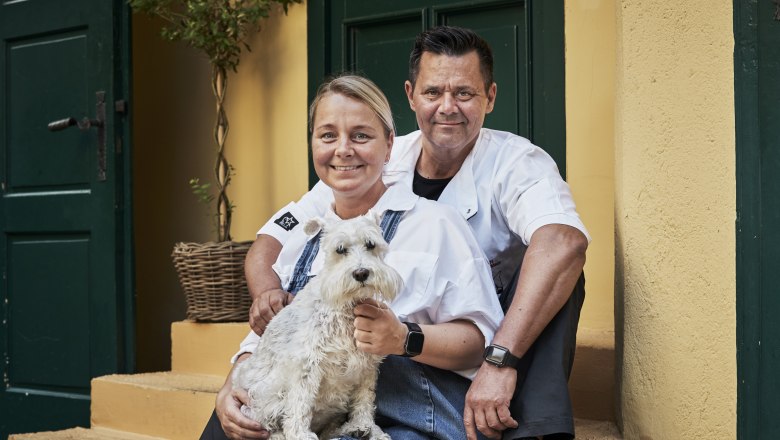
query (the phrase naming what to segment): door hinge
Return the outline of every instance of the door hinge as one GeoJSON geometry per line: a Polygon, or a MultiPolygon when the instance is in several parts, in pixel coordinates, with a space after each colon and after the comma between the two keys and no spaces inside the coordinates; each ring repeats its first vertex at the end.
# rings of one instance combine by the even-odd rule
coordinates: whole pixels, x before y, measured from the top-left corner
{"type": "Polygon", "coordinates": [[[115,112],[121,114],[126,114],[127,110],[127,104],[126,100],[116,100],[115,103],[115,112]]]}

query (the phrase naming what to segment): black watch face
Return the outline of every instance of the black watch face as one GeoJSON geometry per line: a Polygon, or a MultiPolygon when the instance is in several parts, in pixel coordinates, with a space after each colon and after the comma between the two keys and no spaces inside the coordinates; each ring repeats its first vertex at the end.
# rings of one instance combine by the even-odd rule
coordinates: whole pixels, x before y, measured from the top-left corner
{"type": "Polygon", "coordinates": [[[499,366],[503,366],[506,358],[507,351],[499,347],[491,346],[487,352],[485,358],[486,361],[492,364],[499,366]]]}
{"type": "Polygon", "coordinates": [[[408,335],[408,337],[405,349],[407,354],[416,355],[420,354],[422,351],[424,339],[424,335],[421,333],[411,331],[408,335]]]}

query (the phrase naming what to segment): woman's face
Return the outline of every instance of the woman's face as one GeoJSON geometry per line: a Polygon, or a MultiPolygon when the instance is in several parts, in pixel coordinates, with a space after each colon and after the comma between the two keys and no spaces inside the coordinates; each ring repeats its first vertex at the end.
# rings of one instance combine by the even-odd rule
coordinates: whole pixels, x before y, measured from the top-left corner
{"type": "Polygon", "coordinates": [[[384,190],[381,175],[384,164],[389,158],[393,140],[392,134],[386,136],[383,124],[369,106],[359,101],[339,94],[329,93],[322,98],[317,106],[314,117],[312,135],[312,149],[314,166],[318,177],[333,190],[336,197],[357,198],[368,197],[384,190]]]}

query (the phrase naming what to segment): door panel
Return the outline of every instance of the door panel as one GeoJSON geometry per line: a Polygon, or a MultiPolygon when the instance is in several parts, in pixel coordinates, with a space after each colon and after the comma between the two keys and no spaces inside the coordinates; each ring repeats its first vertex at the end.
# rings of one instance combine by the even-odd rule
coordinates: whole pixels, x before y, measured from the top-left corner
{"type": "MultiPolygon", "coordinates": [[[[497,101],[493,112],[486,118],[485,127],[514,132],[534,141],[551,154],[565,174],[565,139],[563,43],[563,1],[485,1],[428,0],[424,2],[409,0],[367,2],[354,0],[309,2],[310,99],[321,81],[331,74],[347,70],[362,73],[378,84],[390,100],[399,135],[418,129],[404,92],[403,83],[408,77],[408,58],[416,35],[422,30],[438,25],[454,25],[473,29],[489,42],[494,54],[494,75],[498,88],[497,101]]],[[[312,170],[312,182],[317,179],[312,170]]]]}
{"type": "Polygon", "coordinates": [[[122,141],[118,136],[127,121],[113,111],[115,100],[127,97],[127,84],[122,75],[128,61],[120,55],[127,7],[122,1],[84,0],[65,2],[50,0],[5,1],[0,7],[0,87],[8,93],[0,93],[0,228],[0,264],[3,276],[0,285],[3,303],[0,347],[5,361],[0,366],[5,381],[0,394],[0,439],[11,433],[39,431],[89,425],[90,381],[93,377],[130,370],[127,312],[127,272],[129,253],[125,208],[124,162],[115,147],[122,141]],[[98,129],[71,127],[53,133],[46,124],[67,117],[96,120],[100,95],[105,103],[105,143],[99,142],[98,129]]]}
{"type": "Polygon", "coordinates": [[[8,92],[8,108],[13,109],[8,115],[7,183],[9,192],[18,192],[27,188],[38,190],[42,187],[61,188],[68,185],[85,189],[89,187],[89,168],[94,134],[73,129],[55,133],[45,130],[46,122],[62,118],[75,108],[84,114],[72,115],[78,118],[92,115],[94,108],[90,109],[85,82],[87,62],[87,37],[84,29],[39,37],[20,38],[6,45],[7,64],[12,71],[5,82],[8,92]],[[51,66],[69,66],[72,62],[72,68],[60,70],[51,66]],[[39,95],[46,96],[46,101],[42,102],[36,99],[39,95]]]}

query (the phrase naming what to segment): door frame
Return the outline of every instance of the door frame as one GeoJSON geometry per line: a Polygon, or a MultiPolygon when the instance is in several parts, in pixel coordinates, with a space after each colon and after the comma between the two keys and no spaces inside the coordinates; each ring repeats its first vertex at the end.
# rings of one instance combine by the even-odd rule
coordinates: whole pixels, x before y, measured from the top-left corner
{"type": "Polygon", "coordinates": [[[124,101],[124,108],[120,108],[120,104],[115,102],[115,156],[117,163],[115,169],[122,175],[117,177],[117,224],[118,256],[122,261],[117,261],[117,293],[123,297],[117,299],[117,304],[122,304],[123,312],[120,318],[123,323],[124,337],[122,338],[124,345],[123,356],[118,367],[122,373],[136,373],[135,278],[135,264],[132,193],[132,163],[133,154],[132,131],[133,123],[131,102],[132,92],[132,10],[126,0],[112,0],[116,3],[114,52],[115,56],[114,95],[124,101]]]}
{"type": "Polygon", "coordinates": [[[763,193],[761,183],[761,153],[760,148],[761,134],[759,105],[758,48],[759,42],[757,25],[760,12],[758,3],[754,0],[735,0],[733,4],[734,35],[735,39],[734,59],[736,161],[736,282],[737,342],[737,439],[761,439],[760,413],[761,407],[759,398],[761,391],[760,344],[762,329],[760,318],[762,311],[762,298],[769,295],[769,288],[761,283],[762,271],[762,200],[772,195],[763,193]]]}
{"type": "MultiPolygon", "coordinates": [[[[523,0],[528,11],[526,18],[530,36],[528,50],[529,58],[533,61],[529,79],[532,105],[530,116],[530,141],[541,146],[555,159],[563,179],[566,177],[566,151],[564,5],[564,0],[523,0]]],[[[333,66],[330,62],[332,50],[330,46],[329,11],[333,0],[307,1],[308,24],[307,29],[308,59],[308,102],[312,101],[320,84],[320,79],[332,72],[339,72],[342,66],[333,66]]],[[[477,2],[465,1],[460,5],[455,5],[447,8],[452,9],[461,8],[466,9],[475,7],[475,2],[480,6],[498,6],[517,3],[517,0],[482,0],[477,2]]],[[[319,180],[315,172],[309,147],[309,188],[319,180]]],[[[425,15],[426,29],[435,26],[436,14],[427,13],[425,15]]]]}

